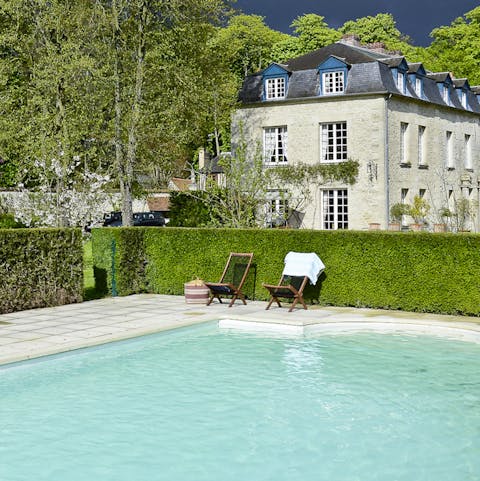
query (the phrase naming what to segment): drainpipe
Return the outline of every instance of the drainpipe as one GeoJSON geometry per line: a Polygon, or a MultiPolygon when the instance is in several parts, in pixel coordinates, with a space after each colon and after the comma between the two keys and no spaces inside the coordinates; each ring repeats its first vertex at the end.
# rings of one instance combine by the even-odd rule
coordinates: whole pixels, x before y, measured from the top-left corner
{"type": "Polygon", "coordinates": [[[385,180],[385,203],[386,213],[385,211],[386,219],[386,226],[388,229],[389,220],[390,198],[389,172],[389,129],[388,100],[393,96],[390,93],[385,99],[385,119],[384,152],[384,156],[385,166],[384,170],[385,180]]]}

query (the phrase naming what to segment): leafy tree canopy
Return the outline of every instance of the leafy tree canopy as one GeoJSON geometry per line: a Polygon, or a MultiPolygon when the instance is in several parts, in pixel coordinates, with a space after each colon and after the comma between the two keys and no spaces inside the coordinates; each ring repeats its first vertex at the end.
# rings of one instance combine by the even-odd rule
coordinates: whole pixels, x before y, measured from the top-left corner
{"type": "Polygon", "coordinates": [[[452,71],[457,78],[467,77],[471,85],[480,84],[480,6],[464,14],[465,15],[454,20],[450,26],[444,26],[434,29],[431,34],[434,40],[430,46],[426,49],[425,62],[428,62],[429,68],[436,71],[452,71]]]}

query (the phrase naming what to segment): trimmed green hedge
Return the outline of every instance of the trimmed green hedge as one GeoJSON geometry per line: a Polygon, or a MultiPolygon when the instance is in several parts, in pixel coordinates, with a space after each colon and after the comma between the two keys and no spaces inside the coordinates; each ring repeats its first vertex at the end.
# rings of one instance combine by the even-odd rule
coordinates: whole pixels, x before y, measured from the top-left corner
{"type": "Polygon", "coordinates": [[[396,309],[411,311],[474,315],[480,315],[480,236],[475,234],[456,235],[448,234],[342,231],[280,230],[157,228],[122,228],[118,229],[97,229],[93,231],[94,264],[107,280],[104,289],[111,288],[111,241],[115,238],[117,251],[115,264],[118,293],[123,296],[136,292],[146,292],[183,295],[183,283],[197,277],[212,281],[219,279],[229,252],[254,252],[255,267],[246,290],[250,298],[267,299],[267,292],[261,285],[265,282],[271,283],[279,280],[285,255],[288,251],[316,252],[326,265],[326,269],[316,287],[309,286],[306,297],[325,305],[349,306],[396,309]]]}
{"type": "Polygon", "coordinates": [[[0,229],[0,313],[5,313],[33,308],[60,305],[82,301],[83,283],[83,259],[82,238],[81,229],[0,229]]]}

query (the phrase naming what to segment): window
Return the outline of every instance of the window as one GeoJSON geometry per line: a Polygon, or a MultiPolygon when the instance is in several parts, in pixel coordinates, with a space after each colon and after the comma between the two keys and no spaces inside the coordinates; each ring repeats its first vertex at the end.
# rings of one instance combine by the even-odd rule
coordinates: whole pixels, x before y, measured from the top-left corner
{"type": "Polygon", "coordinates": [[[288,216],[288,200],[283,198],[275,198],[268,201],[267,208],[267,224],[271,227],[278,227],[286,225],[287,220],[288,216]]]}
{"type": "MultiPolygon", "coordinates": [[[[403,205],[407,205],[407,202],[409,190],[406,188],[402,188],[401,191],[401,204],[403,205]]],[[[402,215],[401,222],[402,226],[406,224],[406,216],[404,215],[402,215]]]]}
{"type": "Polygon", "coordinates": [[[462,91],[461,94],[461,101],[463,108],[467,109],[467,95],[465,91],[462,91]]]}
{"type": "Polygon", "coordinates": [[[408,123],[401,122],[400,129],[400,163],[403,164],[408,164],[407,151],[407,141],[408,123]]]}
{"type": "Polygon", "coordinates": [[[415,80],[415,92],[418,97],[422,98],[422,79],[417,77],[415,80]]]}
{"type": "Polygon", "coordinates": [[[264,160],[266,164],[285,164],[287,161],[287,129],[286,125],[281,127],[270,127],[264,129],[264,160]]]}
{"type": "Polygon", "coordinates": [[[347,122],[339,122],[337,123],[331,123],[321,124],[321,162],[341,162],[347,160],[347,122]]]}
{"type": "Polygon", "coordinates": [[[344,91],[345,82],[344,81],[345,75],[343,71],[336,71],[332,72],[325,72],[322,76],[323,94],[326,95],[339,93],[343,93],[344,91]]]}
{"type": "Polygon", "coordinates": [[[418,126],[418,165],[421,166],[425,166],[426,164],[426,160],[425,155],[426,151],[425,146],[425,126],[418,126]]]}
{"type": "Polygon", "coordinates": [[[418,196],[422,199],[424,198],[426,193],[426,189],[419,189],[419,193],[418,196]]]}
{"type": "Polygon", "coordinates": [[[400,71],[397,71],[396,83],[398,90],[402,93],[404,93],[405,89],[404,78],[404,73],[400,71]]]}
{"type": "Polygon", "coordinates": [[[453,143],[452,132],[447,130],[446,135],[446,148],[445,153],[446,157],[445,160],[445,164],[447,169],[453,169],[455,168],[453,155],[453,143]]]}
{"type": "Polygon", "coordinates": [[[323,211],[322,209],[323,221],[323,229],[329,230],[348,229],[348,194],[346,189],[335,190],[326,190],[322,191],[323,211]]]}
{"type": "Polygon", "coordinates": [[[285,85],[286,85],[284,77],[277,77],[275,78],[270,78],[266,79],[266,99],[269,100],[277,99],[281,99],[285,98],[285,85]]]}
{"type": "Polygon", "coordinates": [[[473,169],[472,154],[472,146],[471,135],[466,134],[465,137],[464,144],[464,154],[465,156],[464,161],[464,165],[465,169],[471,170],[473,169]]]}
{"type": "Polygon", "coordinates": [[[444,102],[448,105],[450,105],[450,101],[449,90],[448,85],[445,84],[443,87],[443,98],[444,102]]]}

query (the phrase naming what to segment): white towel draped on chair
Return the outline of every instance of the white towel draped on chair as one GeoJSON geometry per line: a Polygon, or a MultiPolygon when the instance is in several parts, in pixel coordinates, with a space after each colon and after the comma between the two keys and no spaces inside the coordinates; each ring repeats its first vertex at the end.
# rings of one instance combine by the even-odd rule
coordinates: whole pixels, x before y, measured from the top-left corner
{"type": "Polygon", "coordinates": [[[325,268],[325,266],[319,257],[314,253],[300,253],[291,251],[285,256],[285,266],[282,275],[287,276],[307,276],[309,279],[311,284],[316,284],[317,281],[320,274],[325,268]]]}

